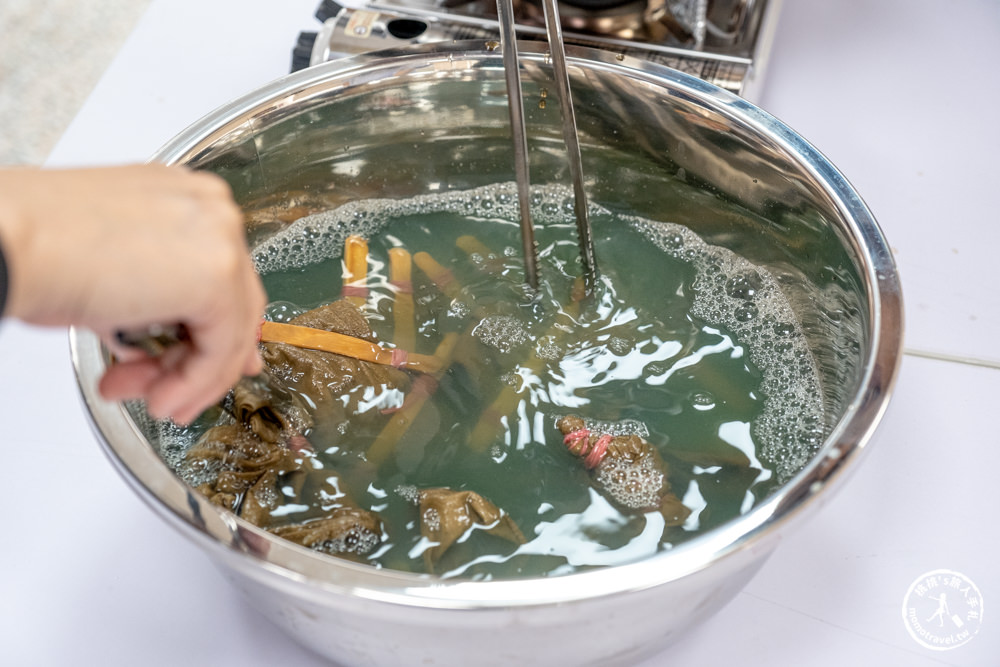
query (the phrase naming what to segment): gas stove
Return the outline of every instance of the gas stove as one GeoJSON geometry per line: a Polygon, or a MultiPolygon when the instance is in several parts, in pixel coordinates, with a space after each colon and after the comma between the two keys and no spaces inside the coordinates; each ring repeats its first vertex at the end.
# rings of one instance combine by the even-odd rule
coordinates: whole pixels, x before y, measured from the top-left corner
{"type": "MultiPolygon", "coordinates": [[[[698,77],[753,101],[759,93],[781,0],[559,0],[565,43],[600,48],[664,65],[698,77]]],[[[497,40],[499,35],[495,0],[354,0],[350,5],[324,0],[315,13],[322,27],[301,33],[293,54],[292,71],[348,55],[409,45],[469,39],[497,40]]],[[[518,38],[545,40],[544,18],[540,0],[513,0],[518,38]]]]}

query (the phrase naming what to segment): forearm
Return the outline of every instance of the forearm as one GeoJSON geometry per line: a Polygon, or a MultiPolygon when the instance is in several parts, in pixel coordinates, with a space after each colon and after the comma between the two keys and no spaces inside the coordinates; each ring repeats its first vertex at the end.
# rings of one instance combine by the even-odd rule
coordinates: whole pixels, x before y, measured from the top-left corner
{"type": "Polygon", "coordinates": [[[112,202],[119,198],[112,184],[115,170],[68,170],[4,169],[0,171],[0,239],[7,267],[7,301],[3,315],[39,325],[94,325],[92,315],[86,311],[100,285],[100,274],[115,271],[115,266],[106,266],[108,250],[114,248],[112,239],[105,245],[98,242],[101,235],[111,237],[127,218],[141,216],[141,212],[114,211],[112,202]]]}
{"type": "Polygon", "coordinates": [[[151,358],[131,361],[110,368],[100,387],[109,398],[145,398],[152,413],[185,421],[222,394],[242,374],[257,373],[261,364],[256,349],[256,331],[266,299],[247,250],[242,215],[226,182],[213,175],[158,164],[129,167],[57,171],[0,170],[0,239],[6,259],[8,296],[5,314],[33,324],[88,327],[109,342],[116,330],[140,329],[153,324],[184,323],[192,340],[170,365],[151,358]]]}

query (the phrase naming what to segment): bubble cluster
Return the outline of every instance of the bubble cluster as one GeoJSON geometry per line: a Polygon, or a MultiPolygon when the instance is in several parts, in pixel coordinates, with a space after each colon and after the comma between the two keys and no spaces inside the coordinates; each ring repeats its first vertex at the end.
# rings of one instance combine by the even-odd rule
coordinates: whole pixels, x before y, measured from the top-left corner
{"type": "MultiPolygon", "coordinates": [[[[303,267],[340,256],[346,238],[353,233],[372,238],[391,220],[398,217],[449,212],[476,217],[516,220],[520,217],[515,183],[500,183],[470,190],[424,195],[403,200],[373,199],[348,203],[337,208],[303,217],[258,242],[251,251],[256,270],[261,275],[303,267]]],[[[532,186],[532,212],[538,224],[574,222],[575,218],[572,210],[562,206],[567,190],[563,186],[532,186]]],[[[517,249],[505,248],[503,253],[508,256],[519,254],[517,249]]],[[[604,209],[591,205],[592,216],[604,209]]]]}
{"type": "Polygon", "coordinates": [[[497,315],[487,317],[480,321],[475,327],[472,332],[482,343],[501,352],[508,352],[524,344],[528,339],[528,334],[523,323],[515,317],[508,315],[497,315]]]}
{"type": "Polygon", "coordinates": [[[289,322],[306,311],[293,303],[285,301],[275,301],[268,304],[265,309],[265,319],[274,322],[285,323],[289,322]]]}
{"type": "Polygon", "coordinates": [[[151,441],[156,446],[160,456],[169,467],[188,484],[194,487],[214,482],[223,468],[222,459],[203,459],[187,460],[187,453],[197,440],[200,431],[191,427],[179,426],[168,420],[153,420],[144,409],[132,411],[134,415],[141,416],[139,420],[144,431],[152,434],[151,441]]]}
{"type": "Polygon", "coordinates": [[[260,485],[254,491],[254,495],[258,503],[263,507],[269,509],[274,509],[278,505],[280,498],[276,488],[260,485]]]}
{"type": "Polygon", "coordinates": [[[652,456],[647,454],[635,460],[620,458],[606,457],[596,469],[595,479],[617,503],[630,509],[637,510],[653,509],[659,506],[665,479],[652,456]]]}
{"type": "Polygon", "coordinates": [[[607,342],[607,348],[613,353],[619,356],[623,356],[629,353],[633,347],[633,341],[620,336],[611,336],[607,342]]]}
{"type": "Polygon", "coordinates": [[[214,482],[222,470],[222,461],[218,459],[199,459],[192,461],[182,458],[168,463],[185,482],[191,486],[196,488],[201,485],[214,482]]]}
{"type": "Polygon", "coordinates": [[[396,493],[405,500],[415,505],[419,503],[419,492],[416,486],[411,484],[404,485],[400,485],[395,488],[396,493]]]}
{"type": "Polygon", "coordinates": [[[560,359],[564,353],[563,349],[558,343],[554,336],[545,336],[537,340],[535,352],[538,358],[548,361],[554,361],[560,359]]]}
{"type": "MultiPolygon", "coordinates": [[[[634,419],[626,419],[614,421],[609,421],[586,418],[583,425],[592,433],[603,434],[608,434],[614,436],[625,436],[634,435],[647,440],[649,436],[649,431],[647,426],[644,422],[634,419]]],[[[556,419],[557,422],[561,416],[556,419]]]]}
{"type": "Polygon", "coordinates": [[[440,513],[434,508],[427,508],[424,512],[422,517],[424,525],[431,531],[436,531],[440,529],[441,523],[440,513]]]}
{"type": "Polygon", "coordinates": [[[763,412],[753,421],[752,430],[761,458],[774,465],[778,481],[786,481],[801,469],[818,450],[826,433],[825,411],[817,366],[794,311],[771,273],[727,249],[707,244],[691,230],[679,225],[629,218],[631,225],[666,253],[692,264],[696,271],[692,314],[710,323],[721,325],[733,332],[763,376],[760,389],[764,399],[763,412]]]}
{"type": "Polygon", "coordinates": [[[368,553],[381,543],[381,536],[377,533],[359,526],[355,526],[336,539],[326,540],[311,547],[327,554],[352,553],[362,555],[368,553]]]}
{"type": "Polygon", "coordinates": [[[755,270],[749,270],[749,271],[738,273],[729,278],[725,286],[726,293],[732,298],[746,300],[748,301],[754,299],[762,285],[762,280],[759,273],[755,270]]]}
{"type": "Polygon", "coordinates": [[[518,385],[520,376],[514,372],[508,372],[501,375],[500,379],[501,383],[507,386],[514,387],[518,385]]]}
{"type": "Polygon", "coordinates": [[[462,320],[466,319],[471,315],[472,310],[470,305],[462,301],[454,300],[449,306],[446,316],[450,318],[462,320]]]}
{"type": "Polygon", "coordinates": [[[706,410],[715,406],[715,397],[709,392],[700,391],[692,394],[691,399],[691,404],[695,409],[706,410]]]}

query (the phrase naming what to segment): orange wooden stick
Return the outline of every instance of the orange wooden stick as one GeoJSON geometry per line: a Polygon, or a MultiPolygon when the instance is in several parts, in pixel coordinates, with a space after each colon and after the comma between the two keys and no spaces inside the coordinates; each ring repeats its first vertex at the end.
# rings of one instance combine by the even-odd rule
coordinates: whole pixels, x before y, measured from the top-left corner
{"type": "Polygon", "coordinates": [[[456,299],[460,296],[461,290],[461,286],[454,278],[450,270],[441,265],[427,252],[418,252],[413,255],[413,260],[417,265],[435,284],[441,292],[452,299],[456,299]]]}
{"type": "Polygon", "coordinates": [[[383,365],[388,365],[432,374],[440,369],[440,360],[435,356],[412,353],[400,348],[385,348],[364,339],[324,330],[283,323],[264,321],[260,331],[260,341],[283,343],[297,347],[333,353],[383,365]]]}
{"type": "MultiPolygon", "coordinates": [[[[391,418],[366,452],[366,459],[378,468],[394,450],[426,403],[437,390],[437,383],[452,364],[457,348],[461,342],[470,338],[474,323],[462,334],[452,333],[446,334],[438,345],[434,355],[440,364],[440,368],[429,375],[417,379],[404,401],[403,405],[391,418]]],[[[438,287],[447,297],[457,298],[461,292],[461,286],[453,277],[450,271],[441,265],[427,252],[419,252],[412,255],[412,260],[438,287]]]]}
{"type": "Polygon", "coordinates": [[[470,255],[474,254],[478,254],[485,259],[489,257],[491,253],[490,249],[477,238],[471,235],[464,235],[456,238],[456,245],[465,252],[470,255]]]}
{"type": "Polygon", "coordinates": [[[415,349],[416,341],[416,332],[414,316],[414,305],[412,288],[411,254],[403,248],[393,248],[388,251],[390,270],[390,283],[395,289],[395,297],[393,305],[394,333],[394,341],[397,347],[409,350],[415,349]]]}
{"type": "Polygon", "coordinates": [[[395,449],[396,445],[409,429],[413,421],[437,389],[437,383],[450,365],[452,356],[459,337],[458,333],[450,333],[445,335],[436,350],[434,356],[437,360],[438,370],[416,379],[401,408],[393,414],[367,451],[365,456],[368,461],[378,468],[395,449]]]}
{"type": "MultiPolygon", "coordinates": [[[[520,389],[505,384],[495,399],[482,413],[468,440],[468,444],[474,451],[484,451],[494,440],[502,424],[503,418],[514,413],[520,400],[520,389]]],[[[565,308],[565,313],[571,320],[576,318],[580,309],[580,303],[586,295],[583,280],[577,277],[571,291],[571,301],[565,308]]],[[[558,341],[566,335],[566,322],[561,318],[553,323],[545,335],[558,341]]],[[[546,362],[537,356],[533,355],[518,366],[538,374],[546,362]]]]}
{"type": "Polygon", "coordinates": [[[356,235],[351,235],[346,239],[344,248],[343,261],[344,268],[343,279],[342,296],[357,307],[361,308],[367,303],[368,289],[366,285],[367,275],[368,245],[364,238],[356,235]]]}
{"type": "Polygon", "coordinates": [[[502,259],[493,254],[489,248],[477,238],[471,235],[464,235],[456,238],[456,245],[468,255],[471,257],[477,254],[480,258],[480,264],[481,268],[491,274],[498,274],[502,272],[503,268],[503,263],[502,259]]]}

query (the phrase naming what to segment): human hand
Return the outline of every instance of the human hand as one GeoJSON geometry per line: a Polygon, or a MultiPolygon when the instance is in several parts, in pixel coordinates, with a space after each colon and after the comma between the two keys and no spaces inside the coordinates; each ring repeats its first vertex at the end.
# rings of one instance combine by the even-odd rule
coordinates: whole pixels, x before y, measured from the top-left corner
{"type": "Polygon", "coordinates": [[[247,251],[242,216],[226,183],[215,175],[159,165],[73,170],[0,170],[0,238],[8,262],[9,290],[6,314],[38,325],[74,325],[89,328],[114,348],[114,333],[119,330],[141,330],[156,324],[184,324],[191,343],[174,347],[157,359],[126,350],[100,381],[100,391],[109,400],[144,398],[152,415],[186,423],[222,396],[240,376],[259,373],[262,365],[255,342],[266,298],[247,251]]]}

